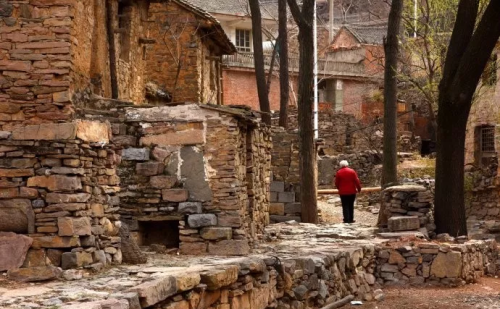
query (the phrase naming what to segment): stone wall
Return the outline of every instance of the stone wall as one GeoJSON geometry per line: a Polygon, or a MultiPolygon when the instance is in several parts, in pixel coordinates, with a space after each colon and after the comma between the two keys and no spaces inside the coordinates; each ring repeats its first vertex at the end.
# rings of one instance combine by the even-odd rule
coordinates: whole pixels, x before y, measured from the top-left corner
{"type": "Polygon", "coordinates": [[[498,266],[498,249],[495,240],[490,240],[484,242],[472,241],[462,244],[431,243],[425,242],[416,243],[412,245],[394,245],[389,243],[385,246],[377,247],[376,251],[377,259],[377,265],[375,274],[378,283],[387,285],[394,284],[400,285],[409,284],[415,285],[428,284],[437,284],[450,286],[458,286],[463,284],[476,282],[481,277],[485,275],[496,276],[498,266]]]}
{"type": "Polygon", "coordinates": [[[219,254],[237,255],[249,253],[250,246],[269,221],[268,214],[269,201],[270,137],[267,129],[246,115],[244,110],[192,104],[169,107],[137,108],[127,107],[117,111],[111,117],[104,112],[94,116],[101,120],[104,116],[113,123],[113,143],[122,159],[117,172],[122,181],[120,214],[140,243],[147,245],[154,241],[164,245],[180,248],[180,253],[193,254],[219,254]],[[166,224],[170,232],[163,238],[146,239],[154,224],[166,224]]]}
{"type": "Polygon", "coordinates": [[[424,236],[431,237],[434,235],[435,227],[433,217],[433,194],[427,187],[416,185],[402,185],[386,188],[383,192],[383,197],[385,217],[388,219],[388,227],[391,232],[412,231],[420,231],[424,236]]]}
{"type": "MultiPolygon", "coordinates": [[[[117,157],[109,142],[110,135],[109,124],[102,122],[77,121],[68,123],[54,124],[28,125],[10,132],[3,131],[0,143],[1,155],[0,164],[0,194],[0,231],[27,234],[32,240],[32,245],[26,256],[11,256],[12,259],[24,260],[23,268],[17,269],[4,266],[9,260],[2,260],[1,270],[10,270],[9,274],[10,278],[24,278],[49,276],[56,276],[56,267],[69,268],[87,266],[99,269],[110,263],[121,263],[120,237],[117,237],[119,225],[118,207],[119,178],[116,174],[117,157]]],[[[0,249],[5,255],[6,246],[0,249]]]]}
{"type": "Polygon", "coordinates": [[[71,49],[72,43],[71,39],[72,23],[75,8],[73,2],[17,1],[2,3],[0,27],[2,36],[0,62],[0,129],[9,131],[24,125],[67,120],[72,117],[73,111],[70,102],[69,88],[72,75],[71,49]]]}

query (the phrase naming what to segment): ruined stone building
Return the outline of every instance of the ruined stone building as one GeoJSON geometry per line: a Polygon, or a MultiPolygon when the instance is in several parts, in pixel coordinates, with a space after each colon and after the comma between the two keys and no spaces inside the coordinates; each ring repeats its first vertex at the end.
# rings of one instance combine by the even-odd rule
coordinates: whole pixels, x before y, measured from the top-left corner
{"type": "Polygon", "coordinates": [[[0,231],[6,245],[0,247],[1,252],[14,252],[0,262],[0,270],[10,270],[13,276],[50,278],[56,275],[57,267],[70,268],[86,265],[98,269],[110,263],[122,263],[121,240],[118,233],[121,223],[128,223],[133,236],[144,245],[156,243],[188,253],[206,253],[245,254],[268,221],[270,143],[268,130],[260,124],[259,116],[248,110],[202,104],[211,91],[217,91],[217,62],[221,53],[229,52],[233,47],[223,36],[214,20],[203,12],[180,1],[169,2],[121,1],[114,2],[81,0],[69,1],[64,0],[36,1],[21,0],[2,3],[0,26],[0,157],[0,231]],[[188,47],[198,50],[184,60],[198,68],[182,78],[188,84],[178,85],[179,95],[186,88],[192,89],[194,103],[155,107],[145,104],[148,76],[168,85],[168,75],[148,75],[153,67],[147,67],[148,53],[154,53],[159,38],[151,38],[147,31],[162,22],[160,11],[180,10],[192,13],[200,23],[188,47]]]}

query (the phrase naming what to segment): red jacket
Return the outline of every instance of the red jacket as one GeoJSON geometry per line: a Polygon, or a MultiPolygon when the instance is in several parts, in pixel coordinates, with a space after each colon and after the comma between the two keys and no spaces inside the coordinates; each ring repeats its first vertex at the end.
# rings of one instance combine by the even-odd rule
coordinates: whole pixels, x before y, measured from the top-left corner
{"type": "Polygon", "coordinates": [[[360,181],[356,172],[352,169],[347,167],[343,167],[336,173],[335,180],[335,185],[339,191],[339,195],[350,195],[355,194],[361,191],[361,186],[360,181]]]}

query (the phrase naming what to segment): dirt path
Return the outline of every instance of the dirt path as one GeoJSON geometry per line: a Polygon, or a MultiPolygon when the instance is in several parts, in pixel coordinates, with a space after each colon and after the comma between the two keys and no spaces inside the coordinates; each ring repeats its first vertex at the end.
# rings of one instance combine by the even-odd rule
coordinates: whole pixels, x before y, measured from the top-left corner
{"type": "MultiPolygon", "coordinates": [[[[329,199],[318,200],[318,207],[321,211],[321,216],[325,223],[342,223],[343,220],[342,209],[338,196],[329,196],[329,199]],[[333,203],[336,198],[339,202],[333,203]]],[[[378,215],[370,212],[366,210],[360,210],[355,204],[354,217],[357,223],[365,225],[374,226],[376,223],[378,215]]]]}
{"type": "Polygon", "coordinates": [[[383,289],[385,296],[385,300],[378,302],[366,302],[362,305],[347,305],[341,308],[352,309],[356,308],[363,309],[442,309],[446,308],[459,309],[496,309],[500,308],[500,279],[489,278],[485,277],[480,280],[477,284],[472,284],[456,288],[443,288],[433,287],[419,288],[397,287],[384,287],[383,289]]]}

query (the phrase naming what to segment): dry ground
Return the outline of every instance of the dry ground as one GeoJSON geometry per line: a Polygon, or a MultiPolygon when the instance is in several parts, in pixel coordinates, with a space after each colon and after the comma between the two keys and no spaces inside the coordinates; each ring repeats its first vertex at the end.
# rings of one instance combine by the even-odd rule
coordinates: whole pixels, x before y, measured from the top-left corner
{"type": "Polygon", "coordinates": [[[439,309],[443,308],[464,309],[496,309],[500,308],[500,279],[488,278],[483,278],[476,284],[472,284],[456,288],[449,288],[427,287],[423,288],[391,287],[384,287],[383,289],[385,296],[385,300],[378,302],[366,302],[362,305],[347,305],[342,308],[353,309],[355,308],[364,309],[439,309]]]}

